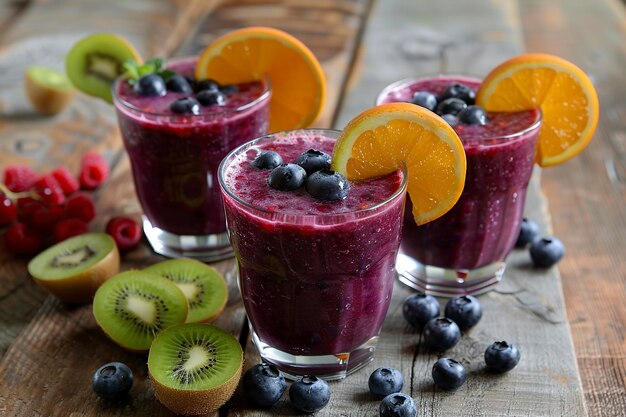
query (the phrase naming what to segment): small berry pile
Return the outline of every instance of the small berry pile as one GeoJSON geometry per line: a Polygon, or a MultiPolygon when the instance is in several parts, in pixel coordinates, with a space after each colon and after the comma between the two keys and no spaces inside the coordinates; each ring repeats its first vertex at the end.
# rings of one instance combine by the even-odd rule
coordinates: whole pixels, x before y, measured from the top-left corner
{"type": "Polygon", "coordinates": [[[410,102],[425,108],[438,114],[453,127],[460,123],[470,125],[485,125],[488,121],[488,116],[484,109],[474,104],[475,100],[475,91],[463,83],[451,83],[439,97],[434,93],[427,91],[418,91],[413,94],[410,102]]]}
{"type": "Polygon", "coordinates": [[[539,225],[531,219],[525,218],[521,221],[520,230],[515,246],[518,248],[528,248],[532,262],[537,268],[548,268],[554,265],[564,256],[565,248],[562,242],[557,238],[553,236],[541,236],[539,225]]]}

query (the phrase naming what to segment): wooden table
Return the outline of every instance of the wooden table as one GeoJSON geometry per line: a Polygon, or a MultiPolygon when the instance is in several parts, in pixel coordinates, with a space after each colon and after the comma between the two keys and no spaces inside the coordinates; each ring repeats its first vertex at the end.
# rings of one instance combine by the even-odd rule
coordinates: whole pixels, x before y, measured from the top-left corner
{"type": "MultiPolygon", "coordinates": [[[[434,389],[429,374],[436,357],[421,346],[419,337],[401,318],[401,302],[411,291],[397,284],[375,361],[357,374],[330,384],[334,394],[321,416],[377,416],[378,402],[367,394],[367,376],[379,365],[401,368],[406,381],[404,392],[413,395],[420,415],[626,416],[626,349],[624,324],[626,320],[626,209],[626,51],[624,47],[626,16],[623,4],[617,0],[438,1],[374,0],[175,1],[157,0],[116,1],[52,0],[44,2],[16,0],[0,4],[0,168],[15,162],[30,164],[42,172],[63,163],[76,170],[79,156],[90,148],[103,152],[112,165],[112,176],[97,194],[99,216],[90,228],[101,231],[108,217],[117,214],[141,215],[112,108],[93,98],[80,96],[66,112],[50,119],[34,115],[23,98],[22,73],[29,64],[43,64],[62,69],[64,54],[77,38],[94,31],[116,32],[128,38],[145,57],[195,54],[219,34],[241,26],[260,24],[278,27],[300,37],[320,59],[328,76],[329,94],[324,113],[315,126],[341,128],[347,120],[373,103],[374,96],[384,85],[399,78],[443,72],[482,75],[502,60],[526,50],[555,53],[575,62],[592,76],[600,96],[602,112],[595,140],[581,156],[563,165],[535,174],[529,193],[526,213],[563,240],[568,252],[557,268],[546,271],[531,269],[526,252],[517,250],[510,255],[506,278],[497,290],[481,296],[486,316],[448,355],[462,360],[471,372],[466,385],[451,394],[434,389]],[[512,373],[497,377],[484,373],[481,357],[486,345],[498,337],[517,342],[523,350],[522,362],[512,373]]],[[[145,356],[127,353],[111,343],[97,328],[89,306],[71,308],[63,305],[34,283],[25,269],[27,259],[11,255],[0,245],[0,416],[167,416],[172,414],[156,401],[146,375],[145,356]],[[128,363],[137,375],[130,401],[120,405],[100,403],[91,390],[90,377],[98,366],[113,359],[128,363]]],[[[239,390],[219,415],[263,416],[296,414],[285,397],[270,410],[251,410],[239,390]]],[[[239,336],[246,325],[241,303],[235,296],[215,324],[239,336]]],[[[145,243],[123,257],[123,269],[143,267],[161,260],[145,243]]],[[[259,362],[249,340],[246,346],[246,367],[259,362]]],[[[232,269],[232,260],[215,265],[224,271],[232,269]]]]}

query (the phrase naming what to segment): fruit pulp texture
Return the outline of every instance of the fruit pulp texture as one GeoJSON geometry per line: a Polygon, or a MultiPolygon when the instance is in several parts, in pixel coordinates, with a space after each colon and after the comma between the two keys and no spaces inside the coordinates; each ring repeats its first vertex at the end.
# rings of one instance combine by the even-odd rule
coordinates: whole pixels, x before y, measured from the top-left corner
{"type": "MultiPolygon", "coordinates": [[[[407,197],[401,252],[426,265],[458,270],[470,270],[503,260],[514,246],[522,218],[527,187],[533,170],[540,115],[539,110],[511,113],[490,113],[487,125],[468,125],[458,124],[455,129],[463,143],[467,160],[466,182],[461,197],[452,209],[440,218],[421,226],[416,225],[411,214],[411,200],[407,197]],[[513,137],[505,137],[518,133],[513,137]]],[[[451,82],[461,82],[476,90],[480,82],[474,79],[459,77],[440,77],[406,84],[388,93],[380,102],[409,101],[415,91],[429,91],[439,95],[451,82]]]]}
{"type": "Polygon", "coordinates": [[[315,200],[302,188],[294,192],[275,191],[267,185],[268,170],[257,169],[250,164],[261,150],[277,151],[285,162],[293,162],[298,155],[311,148],[331,154],[335,139],[304,134],[296,138],[278,139],[261,142],[236,156],[223,170],[226,187],[240,199],[255,205],[249,208],[224,192],[224,199],[231,240],[239,265],[240,287],[247,314],[256,333],[263,342],[282,351],[295,355],[323,355],[349,352],[379,333],[390,303],[395,271],[395,262],[401,233],[404,190],[400,190],[404,176],[400,171],[381,178],[350,183],[350,191],[344,200],[332,202],[315,200]],[[362,210],[380,204],[377,208],[362,210]]]}
{"type": "MultiPolygon", "coordinates": [[[[119,123],[126,150],[130,158],[136,192],[145,214],[154,226],[171,233],[181,235],[203,235],[223,233],[226,229],[222,202],[217,179],[217,170],[222,158],[231,150],[242,143],[266,133],[268,128],[269,100],[264,81],[240,84],[238,92],[228,96],[226,106],[201,106],[201,115],[182,115],[173,113],[169,108],[171,103],[179,98],[193,95],[170,92],[161,97],[141,97],[126,81],[117,84],[115,104],[119,123]],[[118,98],[124,100],[127,104],[122,103],[118,98]]],[[[186,76],[193,76],[195,59],[173,61],[168,68],[186,76]]]]}

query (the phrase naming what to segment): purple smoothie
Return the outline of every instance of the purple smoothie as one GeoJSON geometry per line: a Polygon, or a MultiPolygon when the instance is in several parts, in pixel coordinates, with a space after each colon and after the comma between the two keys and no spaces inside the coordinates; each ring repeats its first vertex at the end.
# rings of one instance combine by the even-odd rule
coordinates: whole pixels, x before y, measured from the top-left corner
{"type": "MultiPolygon", "coordinates": [[[[457,270],[470,270],[504,260],[516,241],[523,213],[526,191],[534,165],[535,145],[540,126],[541,115],[538,110],[511,113],[490,113],[487,125],[456,125],[455,130],[463,143],[467,160],[467,169],[465,187],[459,200],[450,211],[440,218],[421,226],[416,225],[411,215],[411,203],[408,197],[401,248],[401,252],[425,265],[457,270]]],[[[474,89],[478,88],[480,81],[463,77],[440,77],[400,83],[385,90],[378,98],[378,104],[396,101],[409,101],[415,91],[429,91],[439,96],[451,82],[460,82],[474,89]]]]}
{"type": "Polygon", "coordinates": [[[221,171],[225,206],[231,241],[239,263],[240,287],[246,311],[255,332],[262,342],[291,355],[330,355],[352,351],[379,333],[389,306],[394,279],[395,263],[400,237],[405,188],[404,175],[400,171],[381,178],[350,183],[349,195],[342,201],[329,202],[316,200],[301,189],[294,192],[275,191],[267,185],[268,170],[256,169],[251,163],[261,150],[277,151],[285,162],[291,162],[300,154],[311,148],[331,154],[337,132],[310,130],[292,132],[268,137],[240,148],[224,160],[221,171]]]}
{"type": "MultiPolygon", "coordinates": [[[[252,82],[239,85],[238,91],[228,96],[225,106],[201,106],[201,115],[182,115],[173,113],[169,106],[175,99],[194,95],[171,92],[162,97],[142,97],[125,81],[120,81],[115,88],[114,100],[121,132],[131,163],[136,192],[145,214],[153,226],[175,235],[210,235],[224,233],[226,229],[223,208],[217,180],[217,169],[221,160],[230,150],[247,141],[266,133],[268,128],[269,92],[264,82],[252,82]]],[[[186,76],[193,76],[196,59],[184,59],[169,63],[168,68],[186,76]]]]}

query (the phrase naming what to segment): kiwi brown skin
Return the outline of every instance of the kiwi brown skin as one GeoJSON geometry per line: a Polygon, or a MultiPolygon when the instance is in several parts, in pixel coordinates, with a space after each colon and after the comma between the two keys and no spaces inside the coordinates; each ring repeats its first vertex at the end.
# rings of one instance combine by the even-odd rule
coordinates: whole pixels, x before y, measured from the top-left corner
{"type": "Polygon", "coordinates": [[[42,84],[36,80],[27,72],[25,75],[25,87],[27,95],[34,109],[40,114],[48,116],[56,115],[65,109],[72,101],[75,95],[75,89],[64,89],[56,88],[42,84]]]}

